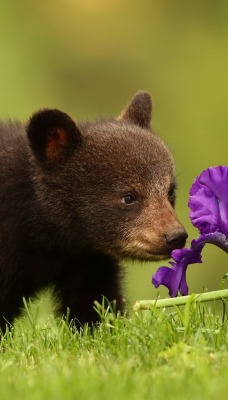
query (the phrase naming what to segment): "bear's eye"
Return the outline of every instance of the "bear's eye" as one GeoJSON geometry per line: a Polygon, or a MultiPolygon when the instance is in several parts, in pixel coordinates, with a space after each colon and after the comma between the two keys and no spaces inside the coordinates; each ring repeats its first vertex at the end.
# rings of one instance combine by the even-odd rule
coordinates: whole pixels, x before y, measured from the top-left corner
{"type": "Polygon", "coordinates": [[[176,188],[175,186],[171,186],[168,193],[168,199],[171,205],[174,206],[176,197],[176,188]]]}
{"type": "Polygon", "coordinates": [[[131,193],[127,193],[121,200],[122,203],[126,205],[130,205],[136,202],[136,200],[137,200],[135,195],[131,193]]]}

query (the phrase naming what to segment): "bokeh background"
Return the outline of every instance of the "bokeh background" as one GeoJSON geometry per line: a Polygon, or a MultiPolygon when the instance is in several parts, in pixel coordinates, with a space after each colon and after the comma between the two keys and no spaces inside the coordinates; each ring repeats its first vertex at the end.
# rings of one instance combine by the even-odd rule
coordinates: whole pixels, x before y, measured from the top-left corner
{"type": "MultiPolygon", "coordinates": [[[[1,119],[16,118],[25,121],[35,110],[45,107],[57,107],[65,111],[77,120],[94,118],[100,115],[109,116],[117,115],[135,92],[141,89],[149,90],[153,97],[153,128],[166,142],[174,153],[179,186],[177,206],[177,212],[189,233],[189,243],[198,233],[191,225],[188,215],[188,191],[194,179],[205,167],[228,164],[228,13],[228,2],[224,0],[193,0],[189,2],[178,0],[142,0],[134,2],[130,0],[33,0],[8,1],[0,0],[0,115],[1,119]]],[[[228,258],[224,252],[208,244],[203,251],[203,264],[197,264],[189,267],[188,276],[190,291],[196,291],[218,289],[221,278],[228,270],[228,258]]],[[[127,266],[126,283],[126,295],[132,304],[138,299],[156,298],[158,291],[151,286],[151,277],[160,264],[153,263],[141,264],[134,263],[127,266]]],[[[159,294],[166,296],[168,291],[164,288],[159,294]]]]}

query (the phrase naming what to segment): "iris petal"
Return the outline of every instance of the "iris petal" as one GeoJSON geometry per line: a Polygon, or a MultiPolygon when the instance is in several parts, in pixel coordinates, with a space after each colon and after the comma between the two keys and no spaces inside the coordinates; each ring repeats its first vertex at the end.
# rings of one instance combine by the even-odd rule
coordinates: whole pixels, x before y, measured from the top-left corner
{"type": "Polygon", "coordinates": [[[179,291],[181,295],[188,295],[188,288],[186,280],[186,271],[189,264],[198,263],[202,263],[202,258],[201,253],[206,243],[210,243],[219,247],[228,253],[228,166],[210,167],[201,173],[195,180],[190,190],[189,206],[191,210],[190,217],[193,225],[199,229],[201,235],[197,240],[192,240],[190,248],[178,249],[174,250],[171,255],[174,261],[170,261],[172,268],[163,266],[159,268],[152,278],[152,282],[156,288],[161,285],[166,286],[169,290],[169,296],[176,297],[179,291]]]}
{"type": "Polygon", "coordinates": [[[215,245],[221,248],[228,253],[228,240],[224,234],[216,232],[200,236],[198,239],[192,241],[191,248],[187,249],[188,248],[174,250],[171,255],[175,261],[171,261],[172,268],[164,266],[160,267],[157,271],[152,278],[152,282],[156,288],[162,285],[166,286],[169,290],[169,295],[172,297],[176,297],[179,291],[181,295],[188,295],[188,288],[186,280],[186,271],[189,264],[197,263],[201,263],[202,261],[201,253],[205,244],[210,243],[215,245]]]}
{"type": "Polygon", "coordinates": [[[169,290],[169,294],[171,297],[175,297],[177,295],[182,277],[182,270],[180,267],[178,271],[176,268],[176,265],[174,265],[173,268],[165,267],[167,266],[161,267],[159,268],[152,278],[152,282],[155,287],[156,288],[160,286],[161,285],[166,286],[169,290]]]}
{"type": "Polygon", "coordinates": [[[228,236],[228,167],[223,166],[209,168],[201,173],[199,177],[196,178],[190,190],[189,206],[191,210],[190,213],[190,218],[194,226],[198,228],[201,234],[205,234],[215,232],[220,232],[228,236]]]}
{"type": "MultiPolygon", "coordinates": [[[[179,290],[180,294],[184,296],[188,295],[188,287],[186,279],[186,268],[183,273],[182,278],[180,284],[179,290]]],[[[173,296],[174,297],[178,296],[177,295],[173,296]]]]}

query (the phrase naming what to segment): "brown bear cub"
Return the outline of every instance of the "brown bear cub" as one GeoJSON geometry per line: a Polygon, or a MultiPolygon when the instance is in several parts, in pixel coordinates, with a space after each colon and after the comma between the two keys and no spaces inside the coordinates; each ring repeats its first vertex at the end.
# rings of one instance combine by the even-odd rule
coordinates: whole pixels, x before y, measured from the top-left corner
{"type": "Polygon", "coordinates": [[[27,298],[35,295],[40,289],[52,285],[61,305],[58,312],[63,313],[69,308],[70,317],[81,323],[96,321],[98,317],[93,308],[94,300],[101,301],[103,295],[110,301],[116,300],[117,310],[123,310],[123,296],[121,288],[121,268],[119,261],[125,259],[150,260],[161,260],[169,257],[172,249],[184,247],[187,235],[174,213],[175,191],[174,162],[169,150],[159,137],[150,130],[152,106],[150,94],[139,91],[117,119],[103,120],[90,123],[76,123],[65,113],[55,109],[44,109],[34,114],[26,126],[19,123],[0,123],[0,319],[1,330],[5,330],[7,320],[11,324],[14,318],[19,315],[23,296],[27,298]]]}

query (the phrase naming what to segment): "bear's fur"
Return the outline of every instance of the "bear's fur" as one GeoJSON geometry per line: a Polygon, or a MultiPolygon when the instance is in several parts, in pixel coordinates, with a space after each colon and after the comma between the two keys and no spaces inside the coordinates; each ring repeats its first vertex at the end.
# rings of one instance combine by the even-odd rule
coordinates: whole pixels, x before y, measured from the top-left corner
{"type": "Polygon", "coordinates": [[[0,128],[0,327],[5,331],[6,321],[12,323],[13,319],[19,315],[23,296],[27,298],[35,295],[38,290],[51,285],[60,300],[60,313],[64,313],[69,307],[71,317],[83,323],[97,321],[97,315],[93,308],[94,300],[100,301],[103,295],[110,301],[116,300],[117,310],[123,310],[123,296],[121,286],[121,268],[119,261],[123,259],[156,260],[168,258],[172,249],[185,245],[187,234],[174,213],[175,191],[174,162],[169,150],[163,142],[150,129],[152,105],[150,95],[145,92],[138,92],[117,119],[103,120],[90,123],[75,123],[68,115],[58,110],[46,109],[34,114],[26,126],[19,123],[1,123],[0,128]]]}

